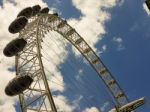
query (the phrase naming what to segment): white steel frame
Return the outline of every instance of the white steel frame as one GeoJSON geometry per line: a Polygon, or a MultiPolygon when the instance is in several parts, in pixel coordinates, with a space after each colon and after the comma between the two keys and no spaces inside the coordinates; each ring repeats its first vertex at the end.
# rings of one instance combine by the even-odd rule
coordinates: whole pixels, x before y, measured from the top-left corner
{"type": "Polygon", "coordinates": [[[103,81],[113,97],[115,101],[117,107],[121,107],[129,102],[127,97],[117,82],[106,67],[101,60],[92,49],[84,39],[64,20],[59,17],[52,14],[41,14],[30,19],[29,22],[25,28],[20,32],[19,36],[20,38],[24,38],[27,42],[27,44],[23,51],[19,53],[16,57],[16,75],[27,75],[31,76],[34,80],[34,83],[25,91],[21,94],[19,96],[22,112],[34,111],[39,112],[57,112],[56,106],[55,106],[51,92],[46,78],[41,57],[42,57],[41,50],[42,46],[41,43],[45,34],[50,31],[55,31],[62,35],[62,37],[63,37],[69,41],[85,58],[90,64],[97,73],[98,75],[103,81]],[[43,80],[43,85],[40,85],[41,80],[42,82],[43,80]],[[38,103],[39,107],[34,105],[38,103]],[[38,88],[36,87],[37,83],[39,85],[38,88]],[[44,84],[44,87],[40,87],[43,86],[44,84]],[[51,108],[48,107],[50,106],[51,108]]]}

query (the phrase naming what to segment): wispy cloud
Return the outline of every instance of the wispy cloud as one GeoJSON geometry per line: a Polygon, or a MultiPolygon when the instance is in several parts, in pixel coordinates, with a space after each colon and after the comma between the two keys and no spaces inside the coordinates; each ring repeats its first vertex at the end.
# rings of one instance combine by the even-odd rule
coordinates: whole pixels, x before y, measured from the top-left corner
{"type": "Polygon", "coordinates": [[[81,80],[81,78],[84,74],[83,75],[83,70],[81,69],[79,69],[77,75],[75,75],[76,80],[81,80]]]}
{"type": "Polygon", "coordinates": [[[103,45],[102,48],[102,52],[105,52],[107,49],[107,45],[103,45]]]}
{"type": "Polygon", "coordinates": [[[72,103],[74,107],[74,110],[80,110],[80,103],[81,101],[84,97],[81,95],[80,95],[76,98],[78,99],[75,99],[72,103]]]}
{"type": "Polygon", "coordinates": [[[122,6],[124,4],[125,0],[120,0],[118,4],[120,6],[122,6]]]}
{"type": "Polygon", "coordinates": [[[107,48],[107,45],[105,43],[103,46],[102,44],[101,50],[99,50],[98,49],[97,54],[99,57],[102,53],[106,52],[107,48]]]}
{"type": "Polygon", "coordinates": [[[121,51],[125,49],[125,46],[123,44],[123,39],[119,37],[115,37],[114,36],[113,41],[117,43],[117,51],[121,51]]]}
{"type": "Polygon", "coordinates": [[[105,109],[109,106],[109,102],[105,102],[103,106],[102,105],[101,110],[102,112],[106,110],[105,109]]]}
{"type": "Polygon", "coordinates": [[[122,38],[118,37],[114,37],[113,40],[114,41],[118,43],[122,43],[123,42],[122,38]]]}

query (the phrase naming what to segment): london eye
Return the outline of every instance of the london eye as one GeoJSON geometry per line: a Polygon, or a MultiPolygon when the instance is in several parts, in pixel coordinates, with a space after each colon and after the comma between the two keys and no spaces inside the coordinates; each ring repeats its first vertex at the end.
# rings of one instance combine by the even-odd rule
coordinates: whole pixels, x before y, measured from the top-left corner
{"type": "Polygon", "coordinates": [[[5,56],[10,57],[15,56],[16,77],[9,82],[5,89],[5,93],[9,96],[19,95],[20,107],[23,112],[57,112],[58,110],[53,98],[49,85],[47,77],[47,72],[55,77],[55,75],[50,71],[46,70],[44,60],[53,60],[44,56],[49,55],[48,51],[43,50],[44,46],[42,45],[46,44],[48,50],[50,44],[45,39],[54,34],[63,38],[61,41],[65,43],[68,42],[75,47],[89,64],[96,73],[92,75],[97,75],[102,80],[110,94],[115,104],[114,112],[130,112],[134,110],[140,106],[144,104],[144,98],[139,99],[131,102],[111,73],[105,65],[100,58],[76,30],[69,25],[66,20],[62,19],[57,13],[49,14],[49,7],[41,8],[39,4],[32,7],[28,7],[24,9],[20,12],[15,20],[10,24],[9,28],[9,32],[13,34],[20,33],[18,37],[7,44],[3,52],[5,56]]]}

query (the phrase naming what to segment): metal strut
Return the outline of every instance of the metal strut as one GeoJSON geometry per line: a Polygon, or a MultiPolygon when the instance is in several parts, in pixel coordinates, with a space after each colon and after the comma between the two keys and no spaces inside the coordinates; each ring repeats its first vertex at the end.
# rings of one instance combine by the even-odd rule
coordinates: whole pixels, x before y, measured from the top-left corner
{"type": "Polygon", "coordinates": [[[101,60],[96,54],[93,50],[83,38],[76,32],[74,28],[73,28],[64,20],[51,14],[47,14],[49,15],[44,15],[42,16],[43,26],[47,29],[45,30],[51,29],[59,33],[60,34],[72,44],[85,58],[90,64],[97,73],[98,75],[103,81],[106,86],[113,97],[117,106],[120,107],[128,103],[129,101],[123,90],[121,88],[115,79],[111,74],[110,72],[101,60]]]}
{"type": "Polygon", "coordinates": [[[43,65],[41,57],[41,42],[44,35],[43,34],[44,30],[40,27],[41,17],[37,17],[35,20],[30,22],[22,32],[20,32],[19,37],[24,38],[27,42],[28,43],[25,47],[24,50],[16,55],[16,75],[28,75],[32,77],[34,81],[30,87],[21,94],[19,95],[20,105],[22,112],[27,112],[33,110],[31,111],[38,112],[42,111],[49,112],[57,112],[51,92],[49,87],[47,79],[45,74],[43,65]]]}
{"type": "Polygon", "coordinates": [[[41,68],[41,72],[44,82],[46,89],[46,93],[50,102],[51,108],[52,108],[52,112],[57,112],[57,110],[55,106],[53,98],[50,90],[49,87],[45,73],[42,61],[41,56],[41,46],[40,48],[41,45],[39,35],[40,35],[39,32],[39,25],[40,17],[39,20],[37,24],[36,38],[37,52],[38,50],[37,54],[38,52],[37,56],[38,54],[39,63],[41,68]]]}

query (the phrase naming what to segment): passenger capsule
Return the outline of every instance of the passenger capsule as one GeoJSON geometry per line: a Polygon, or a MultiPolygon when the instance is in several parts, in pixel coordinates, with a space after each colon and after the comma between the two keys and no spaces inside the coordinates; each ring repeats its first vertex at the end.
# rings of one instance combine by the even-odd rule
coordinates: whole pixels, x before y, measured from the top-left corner
{"type": "Polygon", "coordinates": [[[33,13],[32,11],[32,16],[34,16],[39,13],[41,8],[40,5],[36,5],[32,7],[33,13]]]}
{"type": "Polygon", "coordinates": [[[18,76],[12,79],[7,85],[5,89],[5,91],[6,95],[11,96],[13,96],[17,95],[21,93],[25,90],[29,88],[29,87],[33,81],[33,80],[30,76],[26,75],[24,76],[18,76]]]}
{"type": "Polygon", "coordinates": [[[149,10],[150,10],[150,0],[146,0],[145,2],[149,10]]]}
{"type": "Polygon", "coordinates": [[[53,15],[58,16],[58,13],[53,13],[53,15]]]}
{"type": "Polygon", "coordinates": [[[22,51],[26,44],[27,44],[26,40],[22,39],[24,38],[19,39],[20,38],[13,40],[9,43],[7,44],[3,51],[3,52],[5,56],[10,57],[15,55],[21,51],[22,51]]]}
{"type": "Polygon", "coordinates": [[[17,33],[21,31],[26,25],[28,21],[26,17],[22,16],[19,17],[13,21],[10,25],[8,29],[10,33],[17,33]]]}
{"type": "Polygon", "coordinates": [[[44,7],[46,8],[41,9],[40,13],[48,13],[49,12],[49,8],[48,7],[44,7]]]}
{"type": "Polygon", "coordinates": [[[33,11],[31,7],[26,7],[28,8],[25,8],[19,12],[19,15],[18,13],[17,17],[24,16],[27,18],[29,18],[33,15],[32,14],[33,11]]]}

